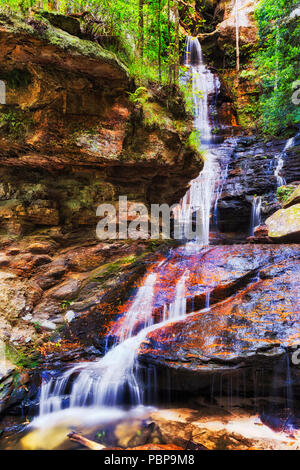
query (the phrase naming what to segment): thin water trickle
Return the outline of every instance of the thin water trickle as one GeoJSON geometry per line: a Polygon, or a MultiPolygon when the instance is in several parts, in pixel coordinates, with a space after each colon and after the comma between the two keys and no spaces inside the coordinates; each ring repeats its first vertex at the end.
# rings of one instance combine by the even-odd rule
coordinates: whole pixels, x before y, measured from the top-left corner
{"type": "Polygon", "coordinates": [[[286,181],[283,175],[283,170],[286,157],[287,159],[287,155],[286,153],[289,148],[292,147],[294,141],[294,137],[288,140],[283,150],[278,156],[276,160],[276,165],[274,174],[276,178],[278,187],[282,186],[286,184],[286,181]]]}
{"type": "Polygon", "coordinates": [[[250,234],[252,237],[254,234],[255,228],[259,226],[261,223],[261,215],[262,197],[260,196],[255,196],[252,201],[251,219],[250,234]]]}
{"type": "Polygon", "coordinates": [[[205,308],[208,309],[209,309],[210,305],[210,290],[207,290],[206,293],[205,304],[205,308]]]}

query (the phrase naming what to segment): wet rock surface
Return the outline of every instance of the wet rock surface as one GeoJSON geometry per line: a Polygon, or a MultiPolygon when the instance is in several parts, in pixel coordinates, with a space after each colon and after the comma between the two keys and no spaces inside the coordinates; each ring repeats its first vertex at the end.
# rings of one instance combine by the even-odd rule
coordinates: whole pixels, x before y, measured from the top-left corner
{"type": "MultiPolygon", "coordinates": [[[[254,246],[250,259],[255,260],[253,253],[257,253],[256,269],[260,276],[225,300],[210,307],[189,315],[181,321],[175,322],[149,333],[147,339],[142,345],[139,352],[140,361],[155,365],[162,371],[161,378],[164,382],[163,375],[168,370],[173,389],[195,390],[210,389],[212,376],[216,376],[215,388],[219,390],[220,384],[217,378],[222,374],[235,375],[235,387],[239,388],[244,379],[247,384],[247,393],[254,393],[253,370],[263,368],[264,374],[258,387],[270,387],[276,363],[286,357],[286,352],[299,343],[299,328],[298,315],[300,310],[298,289],[299,265],[299,251],[296,245],[289,247],[272,247],[268,246],[254,246]]],[[[232,252],[228,262],[231,272],[234,264],[245,267],[250,262],[242,256],[246,247],[242,247],[239,260],[232,252]]],[[[286,379],[286,370],[283,366],[279,372],[283,377],[282,388],[286,379]]],[[[300,374],[296,366],[293,370],[295,378],[300,374]]]]}
{"type": "Polygon", "coordinates": [[[206,405],[199,408],[199,406],[192,409],[164,409],[152,414],[152,418],[160,430],[163,438],[169,442],[173,442],[178,445],[182,445],[183,449],[193,449],[192,445],[197,445],[208,450],[287,450],[293,449],[296,450],[300,448],[299,431],[291,432],[287,429],[276,432],[266,425],[261,418],[250,411],[245,410],[241,410],[238,406],[225,409],[219,408],[213,405],[206,405]]]}
{"type": "Polygon", "coordinates": [[[287,241],[291,242],[300,242],[300,204],[296,204],[284,209],[278,211],[266,220],[266,224],[268,228],[268,234],[270,238],[277,242],[287,241]]]}
{"type": "MultiPolygon", "coordinates": [[[[81,341],[88,346],[92,346],[94,337],[96,346],[102,348],[105,335],[113,319],[120,314],[121,306],[135,288],[135,283],[139,281],[151,259],[153,247],[151,243],[140,241],[129,243],[120,242],[98,243],[92,239],[88,240],[79,237],[78,242],[50,231],[43,235],[24,238],[20,241],[9,245],[1,253],[3,259],[7,260],[3,266],[0,274],[1,294],[0,320],[1,324],[1,336],[17,345],[38,348],[43,340],[52,335],[54,340],[58,341],[64,331],[78,349],[81,341]],[[39,254],[47,251],[47,255],[39,254]]],[[[61,350],[61,357],[64,362],[69,347],[65,351],[61,350]]],[[[55,359],[59,352],[54,347],[55,359]]],[[[89,355],[79,351],[79,356],[89,355]]],[[[69,351],[74,359],[74,350],[69,351]]]]}
{"type": "MultiPolygon", "coordinates": [[[[278,163],[278,159],[283,153],[287,141],[273,141],[265,143],[258,141],[256,137],[252,136],[239,139],[228,167],[228,176],[223,188],[223,190],[218,202],[218,207],[219,227],[222,232],[240,232],[249,233],[250,229],[252,205],[253,197],[262,196],[262,203],[261,212],[262,222],[280,207],[279,201],[277,200],[276,193],[278,185],[278,180],[275,174],[278,163]]],[[[284,166],[281,173],[281,177],[288,177],[290,183],[291,181],[286,170],[289,166],[291,153],[286,153],[284,157],[284,166]]],[[[292,181],[297,181],[300,177],[297,167],[294,167],[292,181]]]]}

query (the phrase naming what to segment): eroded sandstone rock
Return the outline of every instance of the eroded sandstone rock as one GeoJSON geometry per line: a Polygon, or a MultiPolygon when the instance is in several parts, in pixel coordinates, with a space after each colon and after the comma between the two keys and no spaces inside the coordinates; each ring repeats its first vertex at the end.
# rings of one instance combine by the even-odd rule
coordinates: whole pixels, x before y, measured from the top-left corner
{"type": "Polygon", "coordinates": [[[207,407],[203,409],[166,409],[152,414],[152,418],[159,428],[165,441],[175,443],[185,448],[189,445],[189,441],[203,446],[210,450],[279,450],[300,449],[300,435],[296,430],[294,436],[286,432],[276,432],[266,426],[259,416],[248,412],[233,408],[227,411],[211,407],[207,407]]]}
{"type": "MultiPolygon", "coordinates": [[[[290,259],[284,256],[275,263],[274,253],[267,245],[261,249],[261,253],[269,250],[269,266],[263,269],[261,279],[255,277],[247,287],[242,288],[229,298],[210,307],[189,315],[184,319],[159,328],[148,334],[147,340],[142,344],[139,353],[140,360],[144,363],[156,365],[161,374],[162,388],[168,385],[164,375],[168,370],[173,390],[208,390],[211,386],[211,379],[216,376],[214,388],[219,389],[220,383],[218,378],[223,374],[229,377],[233,374],[236,380],[235,387],[239,388],[244,379],[247,383],[247,391],[252,394],[254,385],[251,375],[253,370],[263,367],[264,377],[259,386],[270,384],[274,368],[279,361],[284,360],[286,352],[298,342],[298,314],[300,310],[298,290],[299,264],[296,253],[292,250],[290,259]]],[[[283,376],[278,382],[283,390],[286,371],[283,367],[278,374],[283,376]]],[[[230,272],[235,264],[234,256],[227,261],[232,261],[230,272]]],[[[297,367],[294,371],[297,378],[297,367]]],[[[266,260],[262,264],[268,264],[266,260]]]]}
{"type": "Polygon", "coordinates": [[[266,220],[266,224],[268,228],[269,237],[278,242],[286,241],[299,242],[300,240],[300,204],[296,204],[284,209],[278,211],[266,220]]]}

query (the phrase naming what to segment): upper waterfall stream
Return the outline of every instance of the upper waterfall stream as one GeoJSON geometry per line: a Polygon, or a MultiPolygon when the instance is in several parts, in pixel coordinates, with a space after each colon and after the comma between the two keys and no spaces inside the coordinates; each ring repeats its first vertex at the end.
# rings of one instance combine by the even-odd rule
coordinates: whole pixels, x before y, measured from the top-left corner
{"type": "MultiPolygon", "coordinates": [[[[145,404],[145,381],[140,378],[140,370],[137,358],[137,351],[150,332],[172,321],[182,319],[186,314],[186,303],[185,292],[188,269],[183,272],[175,287],[174,300],[164,306],[163,315],[159,323],[155,323],[152,312],[155,295],[155,288],[158,277],[168,259],[163,264],[159,263],[147,274],[133,301],[127,311],[125,319],[115,324],[111,333],[118,339],[104,357],[94,362],[87,362],[76,365],[57,378],[46,381],[42,384],[40,404],[40,415],[44,416],[50,413],[61,411],[65,408],[93,406],[101,407],[106,406],[114,407],[124,404],[125,401],[133,406],[145,404]]],[[[175,216],[178,222],[183,240],[192,228],[192,220],[196,215],[198,230],[189,245],[195,251],[209,244],[209,232],[211,212],[217,197],[220,192],[219,186],[222,182],[220,165],[218,159],[218,146],[213,143],[213,132],[209,112],[209,97],[218,93],[219,81],[211,71],[204,65],[201,47],[197,38],[187,37],[182,83],[191,89],[194,113],[194,125],[198,140],[199,149],[204,152],[204,167],[198,177],[190,183],[189,189],[175,210],[175,216]]],[[[206,307],[209,308],[209,292],[206,298],[206,307]]],[[[156,380],[152,375],[148,381],[156,380]]]]}

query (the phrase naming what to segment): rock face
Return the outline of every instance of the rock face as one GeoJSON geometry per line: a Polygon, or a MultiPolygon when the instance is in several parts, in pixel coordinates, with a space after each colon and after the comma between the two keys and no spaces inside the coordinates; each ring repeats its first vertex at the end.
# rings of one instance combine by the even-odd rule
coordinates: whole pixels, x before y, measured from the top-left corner
{"type": "Polygon", "coordinates": [[[289,140],[287,147],[285,151],[285,157],[283,161],[283,169],[282,171],[285,179],[288,184],[295,182],[300,180],[299,174],[300,176],[300,132],[294,138],[289,140]]]}
{"type": "Polygon", "coordinates": [[[96,238],[96,209],[100,203],[112,203],[118,215],[118,198],[122,195],[135,202],[152,203],[177,202],[185,191],[189,181],[198,174],[202,166],[201,158],[187,143],[192,127],[192,118],[185,113],[182,95],[167,96],[165,88],[148,90],[145,106],[130,98],[136,88],[125,67],[115,55],[94,42],[80,39],[77,20],[47,13],[26,18],[17,15],[1,13],[0,24],[0,79],[6,83],[6,104],[0,105],[0,244],[1,294],[0,321],[5,340],[28,346],[51,333],[57,338],[58,330],[67,324],[78,345],[81,340],[90,345],[94,342],[100,348],[109,323],[118,312],[117,306],[126,299],[132,286],[143,272],[145,265],[134,263],[144,252],[149,255],[153,247],[148,243],[101,243],[96,238]],[[88,323],[96,327],[88,329],[83,316],[93,311],[96,315],[89,317],[88,323]],[[114,275],[118,282],[118,290],[113,280],[114,275]]]}
{"type": "MultiPolygon", "coordinates": [[[[6,82],[6,104],[0,107],[0,227],[12,237],[27,234],[38,227],[65,226],[72,229],[85,226],[95,228],[97,220],[95,215],[97,206],[103,202],[117,203],[119,195],[125,195],[134,200],[146,203],[153,202],[176,202],[184,192],[188,181],[201,170],[201,162],[196,153],[185,144],[193,125],[187,120],[182,105],[180,118],[177,108],[174,115],[163,106],[164,100],[150,93],[146,109],[129,101],[129,94],[134,88],[126,68],[113,53],[107,51],[94,42],[83,40],[56,27],[46,18],[25,19],[20,17],[1,14],[0,33],[1,69],[0,78],[6,82]],[[155,115],[158,119],[150,120],[155,115]]],[[[60,15],[54,15],[58,21],[60,15]]]]}
{"type": "MultiPolygon", "coordinates": [[[[235,389],[240,389],[243,379],[247,384],[247,393],[252,393],[255,386],[259,387],[266,386],[269,394],[275,366],[286,357],[286,351],[299,342],[299,320],[298,315],[300,308],[298,291],[299,265],[299,250],[296,245],[289,247],[272,247],[268,246],[251,247],[253,260],[259,273],[257,280],[253,279],[248,285],[237,290],[235,294],[209,308],[187,316],[181,321],[175,322],[149,333],[147,341],[142,344],[140,351],[140,360],[157,366],[160,379],[163,383],[162,387],[168,386],[166,376],[168,371],[172,389],[206,392],[210,390],[212,377],[215,377],[214,387],[216,394],[222,384],[220,377],[224,376],[224,388],[229,377],[233,377],[235,389]],[[264,367],[264,377],[254,385],[252,373],[260,367],[264,367]]],[[[232,271],[234,265],[246,270],[247,258],[242,257],[246,247],[236,247],[223,268],[232,271]]],[[[277,372],[282,375],[280,383],[284,386],[286,378],[286,367],[277,372]]],[[[205,260],[201,269],[206,272],[205,260]]],[[[293,371],[297,376],[299,372],[296,367],[293,371]]],[[[214,258],[218,260],[218,247],[214,258]]]]}
{"type": "MultiPolygon", "coordinates": [[[[258,2],[255,0],[239,0],[238,16],[240,37],[241,45],[249,44],[254,45],[257,39],[257,29],[254,18],[254,10],[258,2]]],[[[218,42],[221,48],[230,43],[233,45],[235,41],[236,29],[236,19],[235,0],[223,2],[225,7],[224,10],[224,18],[222,22],[217,25],[217,29],[219,36],[218,42]]]]}
{"type": "MultiPolygon", "coordinates": [[[[254,137],[239,138],[228,168],[228,176],[224,185],[223,190],[218,202],[218,217],[220,230],[224,232],[242,232],[247,234],[250,230],[251,220],[252,204],[255,197],[259,196],[262,198],[261,211],[261,223],[263,223],[267,217],[274,213],[280,206],[276,193],[278,182],[275,174],[278,163],[278,158],[282,155],[286,142],[282,141],[273,141],[266,143],[260,142],[254,137]]],[[[296,170],[293,174],[293,181],[300,179],[300,174],[296,170]]],[[[289,166],[289,155],[285,154],[285,165],[289,166]]],[[[283,177],[287,176],[283,169],[283,177]]]]}
{"type": "MultiPolygon", "coordinates": [[[[205,55],[209,57],[213,64],[219,66],[225,66],[224,61],[230,62],[234,60],[236,35],[236,13],[234,0],[214,0],[201,5],[196,2],[196,14],[198,17],[189,22],[190,17],[187,13],[184,6],[184,1],[181,11],[181,18],[183,27],[188,31],[192,30],[193,34],[198,36],[202,43],[205,51],[205,55]]],[[[239,34],[241,50],[241,60],[243,61],[248,58],[250,50],[255,46],[257,39],[257,27],[254,18],[254,10],[258,2],[255,0],[240,0],[238,12],[239,30],[239,34]]]]}
{"type": "Polygon", "coordinates": [[[173,442],[183,446],[184,448],[193,449],[192,445],[212,450],[280,450],[299,449],[300,447],[298,430],[293,436],[286,432],[276,432],[268,427],[259,417],[246,411],[242,411],[233,406],[229,411],[212,406],[206,406],[195,409],[189,409],[185,408],[177,409],[164,409],[152,414],[152,418],[160,430],[163,438],[168,442],[173,442]]]}

